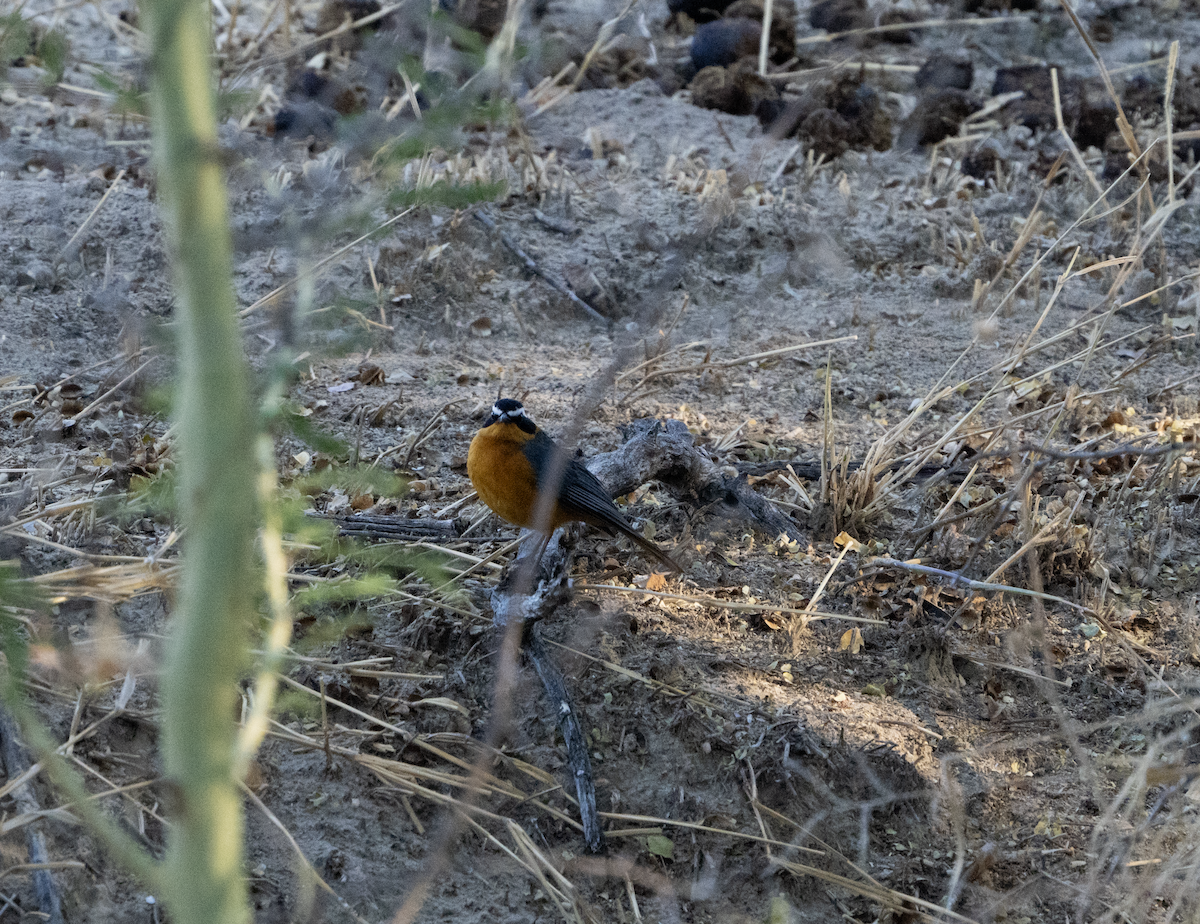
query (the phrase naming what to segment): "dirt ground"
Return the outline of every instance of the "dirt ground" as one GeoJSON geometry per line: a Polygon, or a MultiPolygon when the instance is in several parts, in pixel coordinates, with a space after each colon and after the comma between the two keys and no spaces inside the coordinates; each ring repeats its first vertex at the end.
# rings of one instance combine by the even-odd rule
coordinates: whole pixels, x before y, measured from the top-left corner
{"type": "MultiPolygon", "coordinates": [[[[557,99],[540,81],[582,57],[623,3],[540,4],[523,23],[514,121],[460,127],[425,159],[383,165],[375,155],[391,121],[345,120],[339,134],[275,131],[302,62],[324,53],[370,95],[369,43],[313,43],[339,21],[318,4],[294,4],[286,32],[268,6],[213,12],[229,116],[223,127],[247,356],[260,372],[291,362],[293,417],[345,443],[333,450],[299,429],[276,440],[283,487],[319,514],[458,519],[448,574],[490,557],[517,535],[469,496],[466,448],[498,393],[519,398],[553,435],[577,425],[584,455],[615,449],[632,420],[678,418],[718,464],[740,471],[797,524],[782,540],[644,485],[626,507],[685,568],[661,584],[630,543],[589,532],[580,545],[574,597],[544,628],[584,720],[609,845],[603,858],[585,853],[555,714],[531,668],[520,677],[511,732],[498,751],[486,751],[496,645],[489,596],[510,550],[442,590],[410,567],[386,565],[394,590],[377,597],[300,608],[289,691],[250,781],[248,872],[258,921],[389,920],[426,873],[436,874],[417,921],[1185,921],[1200,915],[1195,733],[1200,656],[1196,344],[1200,243],[1190,154],[1119,179],[1103,171],[1112,153],[1080,146],[1089,179],[1059,131],[1007,123],[1001,106],[937,146],[855,150],[822,160],[800,136],[774,137],[756,117],[696,107],[673,83],[690,37],[661,2],[638,2],[580,90],[557,99]],[[429,177],[506,183],[481,223],[470,209],[418,206],[368,240],[356,239],[401,212],[386,195],[428,187],[429,177]],[[381,497],[360,486],[300,492],[304,476],[370,465],[408,478],[408,494],[381,497]],[[505,238],[607,316],[600,324],[521,266],[505,238]],[[476,813],[445,839],[474,760],[487,770],[476,813]],[[973,177],[963,159],[990,151],[1000,168],[973,177]],[[298,851],[339,899],[313,884],[298,851]]],[[[174,464],[169,419],[173,303],[146,122],[126,104],[142,78],[135,11],[120,0],[22,8],[35,30],[61,29],[71,44],[60,80],[35,55],[12,55],[0,98],[0,479],[4,479],[3,551],[57,600],[52,618],[37,625],[49,653],[30,690],[59,740],[104,719],[72,752],[95,792],[151,781],[104,802],[154,850],[164,840],[153,671],[169,621],[176,524],[145,488],[174,464]],[[112,712],[129,674],[141,677],[124,709],[112,712]]],[[[1057,2],[1024,13],[907,2],[894,6],[919,21],[906,45],[852,37],[802,45],[790,67],[818,79],[851,72],[877,95],[897,135],[922,105],[912,75],[935,52],[973,60],[972,93],[990,99],[997,67],[1050,62],[1070,77],[1097,78],[1089,49],[1057,2]]],[[[1192,92],[1200,28],[1193,3],[1086,2],[1077,8],[1120,92],[1145,77],[1161,98],[1170,43],[1180,42],[1178,93],[1192,92]]],[[[160,912],[64,809],[40,818],[68,921],[160,921],[160,912]]],[[[296,547],[294,590],[361,573],[355,553],[326,559],[296,547]]],[[[1,919],[33,919],[37,904],[26,872],[3,879],[1,919]]],[[[5,791],[3,868],[26,862],[26,818],[5,791]]],[[[1167,130],[1160,110],[1130,117],[1143,146],[1167,130]]],[[[33,788],[44,810],[62,801],[39,777],[33,788]]],[[[800,4],[800,41],[823,37],[800,4]]]]}

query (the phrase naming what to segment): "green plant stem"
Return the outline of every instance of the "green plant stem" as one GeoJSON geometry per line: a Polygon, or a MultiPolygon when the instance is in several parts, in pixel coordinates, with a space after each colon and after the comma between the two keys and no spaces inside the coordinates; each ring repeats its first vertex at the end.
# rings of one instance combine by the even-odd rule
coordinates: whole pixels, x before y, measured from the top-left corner
{"type": "Polygon", "coordinates": [[[247,631],[253,619],[254,537],[257,521],[255,437],[245,364],[236,319],[227,200],[219,156],[208,6],[205,0],[142,0],[142,15],[150,41],[151,111],[159,196],[164,212],[180,308],[176,452],[180,470],[180,514],[188,530],[184,566],[163,671],[163,755],[167,779],[175,796],[162,897],[177,924],[248,924],[250,917],[243,871],[243,816],[241,798],[232,770],[240,676],[247,665],[247,631]]]}
{"type": "Polygon", "coordinates": [[[282,515],[279,506],[272,440],[266,433],[258,436],[259,471],[258,490],[262,514],[260,537],[264,566],[263,579],[269,618],[263,654],[258,670],[249,712],[242,726],[236,745],[232,772],[237,781],[243,779],[253,757],[266,735],[278,685],[277,673],[286,654],[292,631],[292,617],[289,605],[287,581],[288,563],[283,547],[282,515]]]}

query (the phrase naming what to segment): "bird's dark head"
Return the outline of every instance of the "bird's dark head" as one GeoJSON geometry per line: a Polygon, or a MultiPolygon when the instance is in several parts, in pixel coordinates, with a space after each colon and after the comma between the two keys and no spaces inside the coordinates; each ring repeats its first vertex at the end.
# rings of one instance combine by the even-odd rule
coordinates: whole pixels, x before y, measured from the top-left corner
{"type": "Polygon", "coordinates": [[[498,423],[505,423],[516,424],[524,433],[532,434],[536,432],[537,427],[520,402],[510,398],[502,398],[497,400],[493,406],[491,414],[485,423],[485,427],[498,423]]]}

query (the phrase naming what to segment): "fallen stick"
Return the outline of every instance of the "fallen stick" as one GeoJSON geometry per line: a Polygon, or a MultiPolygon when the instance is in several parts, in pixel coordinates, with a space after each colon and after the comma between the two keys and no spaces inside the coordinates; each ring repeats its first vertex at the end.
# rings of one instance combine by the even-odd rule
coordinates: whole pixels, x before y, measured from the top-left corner
{"type": "Polygon", "coordinates": [[[594,456],[587,466],[615,496],[627,494],[648,481],[657,480],[676,498],[753,527],[773,540],[784,534],[798,539],[802,528],[772,503],[755,492],[744,477],[727,475],[711,458],[694,444],[694,439],[683,422],[671,419],[664,422],[654,419],[634,421],[626,431],[628,440],[619,450],[594,456]]]}
{"type": "Polygon", "coordinates": [[[606,845],[597,810],[594,779],[587,750],[586,735],[574,708],[562,674],[546,649],[540,633],[540,624],[535,623],[530,628],[526,636],[525,650],[535,668],[551,703],[556,709],[559,729],[563,737],[574,782],[586,847],[592,853],[601,853],[606,845]]]}
{"type": "Polygon", "coordinates": [[[498,229],[496,222],[482,210],[476,209],[471,213],[478,221],[498,236],[500,240],[524,265],[527,270],[541,278],[556,291],[565,296],[593,320],[603,325],[607,329],[611,327],[611,321],[580,298],[576,293],[541,269],[539,265],[530,257],[506,234],[498,229]]]}
{"type": "MultiPolygon", "coordinates": [[[[16,723],[8,711],[0,706],[0,752],[2,756],[7,779],[16,779],[29,768],[30,762],[24,749],[18,740],[16,723]]],[[[50,870],[46,868],[35,868],[31,872],[35,895],[41,915],[48,924],[64,924],[61,903],[61,898],[50,870]]],[[[50,863],[43,835],[36,824],[25,825],[29,864],[44,867],[50,863]]],[[[31,784],[27,782],[13,790],[11,794],[21,814],[41,812],[40,806],[31,784]]]]}

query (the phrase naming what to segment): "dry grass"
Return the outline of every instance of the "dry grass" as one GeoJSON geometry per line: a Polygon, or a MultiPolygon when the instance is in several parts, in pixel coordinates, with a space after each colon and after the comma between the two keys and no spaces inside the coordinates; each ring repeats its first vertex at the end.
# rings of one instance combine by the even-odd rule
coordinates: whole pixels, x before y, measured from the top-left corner
{"type": "MultiPolygon", "coordinates": [[[[851,854],[855,841],[824,843],[806,803],[791,814],[758,790],[752,761],[790,771],[796,761],[742,746],[732,731],[755,708],[729,684],[631,667],[613,654],[556,646],[559,655],[592,667],[591,689],[642,690],[666,729],[695,721],[721,724],[704,742],[729,750],[723,769],[740,801],[723,823],[690,822],[676,814],[632,810],[603,813],[618,855],[603,861],[562,857],[570,837],[548,838],[531,816],[569,832],[580,827],[559,772],[473,738],[480,709],[455,694],[450,669],[405,670],[393,655],[338,660],[286,652],[280,683],[316,706],[320,721],[279,715],[268,723],[271,746],[323,754],[330,764],[363,771],[362,798],[394,800],[411,824],[413,842],[431,843],[430,818],[454,817],[463,828],[463,850],[504,858],[566,921],[638,920],[649,898],[679,905],[701,876],[636,847],[650,837],[690,838],[715,853],[731,842],[771,872],[826,889],[848,919],[862,919],[860,898],[880,920],[979,921],[995,919],[1019,898],[987,891],[989,858],[1004,852],[1028,885],[1068,892],[1082,919],[1100,921],[1185,920],[1194,915],[1200,833],[1188,802],[1196,769],[1189,742],[1198,704],[1190,690],[1163,678],[1195,656],[1200,635],[1192,612],[1192,650],[1165,652],[1137,628],[1131,594],[1152,583],[1178,533],[1169,513],[1181,494],[1196,491],[1196,464],[1173,453],[1103,457],[1116,446],[1193,445],[1195,423],[1130,418],[1097,434],[1100,410],[1118,411],[1124,383],[1161,355],[1148,350],[1101,378],[1093,374],[1100,356],[1159,327],[1112,330],[1117,313],[1195,276],[1186,273],[1149,293],[1130,294],[1129,281],[1154,258],[1182,204],[1172,157],[1166,201],[1154,202],[1145,175],[1148,156],[1180,139],[1167,116],[1163,135],[1141,138],[1122,113],[1117,122],[1134,157],[1126,174],[1142,178],[1126,201],[1111,202],[1124,178],[1102,188],[1077,148],[1049,172],[1068,171],[1072,190],[1090,189],[1088,205],[1045,246],[1044,187],[992,278],[980,282],[970,308],[980,333],[906,414],[851,459],[852,434],[836,418],[829,369],[824,380],[820,484],[806,488],[792,472],[781,483],[822,526],[810,558],[755,549],[759,569],[750,600],[700,584],[658,592],[608,579],[578,585],[590,600],[629,599],[645,622],[664,620],[699,664],[709,653],[685,626],[700,623],[715,635],[732,618],[780,617],[793,658],[834,638],[812,635],[822,622],[846,621],[867,635],[895,621],[858,614],[861,599],[841,593],[855,578],[924,603],[946,590],[950,620],[938,628],[970,660],[1021,678],[1046,716],[1036,730],[1009,723],[995,739],[936,752],[937,782],[923,792],[927,823],[939,837],[935,895],[896,890],[851,854]],[[1044,847],[998,847],[973,840],[963,780],[971,773],[992,773],[1024,751],[1060,758],[1097,808],[1087,823],[1056,817],[1054,807],[1019,804],[1044,847]],[[1088,671],[1102,672],[1118,661],[1148,689],[1145,706],[1101,721],[1081,722],[1063,698],[1087,678],[1052,650],[1069,626],[1092,626],[1104,654],[1088,671]],[[1002,358],[982,357],[985,334],[1028,290],[1081,228],[1121,223],[1125,252],[1082,266],[1076,249],[1034,320],[1002,358]],[[954,632],[985,607],[994,618],[1022,615],[1012,642],[979,650],[954,632]],[[1095,273],[1110,282],[1102,303],[1064,323],[1063,301],[1095,273]],[[1029,868],[1070,849],[1081,864],[1069,882],[1029,868]],[[771,577],[802,572],[804,600],[789,606],[771,577]],[[1059,472],[1077,481],[1062,497],[1037,494],[1037,480],[1059,472]],[[420,732],[414,715],[464,721],[467,731],[420,732]],[[844,530],[861,540],[892,539],[894,552],[831,541],[844,530]],[[374,700],[329,693],[357,682],[377,684],[374,700]],[[967,409],[933,420],[941,401],[970,394],[967,409]],[[940,464],[945,474],[924,482],[921,471],[940,464]],[[1017,611],[1012,595],[1037,602],[1017,611]],[[1135,205],[1134,225],[1120,215],[1135,205]]],[[[149,593],[170,597],[176,570],[169,540],[149,556],[89,554],[67,543],[107,525],[95,481],[47,475],[5,532],[85,561],[35,578],[55,605],[94,600],[112,606],[149,593]]],[[[125,765],[112,773],[82,748],[118,717],[153,728],[157,719],[148,698],[93,718],[87,713],[132,675],[133,639],[118,638],[121,657],[73,660],[89,672],[76,696],[34,678],[29,686],[47,711],[67,710],[74,718],[60,749],[95,778],[95,800],[119,801],[151,834],[163,815],[147,792],[160,781],[125,765]]],[[[259,103],[247,118],[261,118],[282,94],[281,65],[395,7],[302,41],[291,4],[244,3],[215,16],[225,80],[258,79],[259,103]]],[[[613,406],[624,411],[685,381],[707,384],[737,368],[855,339],[839,337],[718,359],[709,341],[670,340],[674,322],[642,361],[617,375],[613,406]]],[[[417,159],[401,175],[407,187],[502,179],[533,201],[560,194],[574,181],[567,166],[522,145],[497,143],[482,153],[417,159]]],[[[444,593],[508,564],[517,544],[504,538],[450,553],[459,563],[453,580],[435,586],[407,577],[383,607],[408,606],[410,639],[454,617],[455,633],[483,624],[484,584],[468,585],[468,602],[444,593]]],[[[324,255],[241,312],[247,317],[314,283],[378,233],[410,216],[407,209],[324,255]]],[[[336,896],[340,887],[277,814],[270,789],[251,786],[246,798],[287,838],[312,887],[336,896]]],[[[413,459],[449,417],[449,403],[374,461],[413,459]]],[[[536,86],[524,101],[542,113],[573,93],[589,64],[536,86]]],[[[836,806],[870,819],[874,800],[900,802],[901,784],[871,779],[874,765],[865,760],[854,783],[886,792],[836,806]]],[[[47,817],[73,822],[70,805],[59,806],[3,819],[5,834],[47,817]]],[[[946,244],[962,266],[988,245],[980,227],[973,240],[946,244]]],[[[714,453],[735,454],[746,438],[745,422],[712,443],[714,453]]],[[[798,722],[802,704],[793,698],[771,715],[772,722],[798,722]]],[[[122,179],[119,174],[70,243],[83,236],[122,179]]],[[[287,577],[312,583],[329,579],[312,563],[287,577]]],[[[926,729],[930,720],[906,711],[886,720],[926,729]]],[[[852,654],[821,654],[841,671],[856,670],[852,654]]],[[[766,675],[765,646],[739,656],[766,675]]],[[[466,495],[442,503],[439,518],[469,508],[466,495]]],[[[1179,46],[1172,45],[1164,94],[1170,99],[1179,46]]],[[[844,676],[840,680],[859,705],[873,697],[844,676]]],[[[0,795],[40,775],[36,766],[0,789],[0,795]]],[[[133,48],[141,38],[124,23],[112,26],[133,48]]],[[[1161,395],[1190,383],[1186,375],[1162,385],[1161,395]]],[[[810,159],[807,182],[815,182],[824,165],[810,159]]],[[[944,20],[897,26],[937,30],[944,20]]],[[[600,34],[589,57],[602,51],[610,35],[600,34]]],[[[22,391],[8,410],[34,399],[22,391]]]]}

